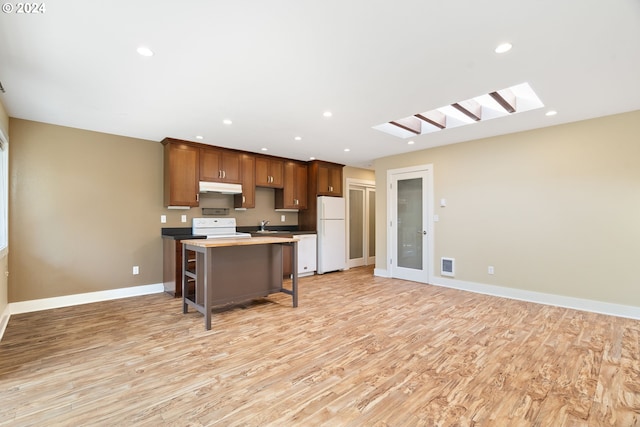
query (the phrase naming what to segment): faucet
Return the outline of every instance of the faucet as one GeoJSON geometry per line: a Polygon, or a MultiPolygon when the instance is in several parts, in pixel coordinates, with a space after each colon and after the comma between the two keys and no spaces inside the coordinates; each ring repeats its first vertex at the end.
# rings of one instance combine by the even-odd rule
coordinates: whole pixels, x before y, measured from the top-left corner
{"type": "Polygon", "coordinates": [[[266,231],[265,228],[265,226],[269,224],[270,221],[266,220],[262,220],[260,223],[260,231],[266,231]]]}

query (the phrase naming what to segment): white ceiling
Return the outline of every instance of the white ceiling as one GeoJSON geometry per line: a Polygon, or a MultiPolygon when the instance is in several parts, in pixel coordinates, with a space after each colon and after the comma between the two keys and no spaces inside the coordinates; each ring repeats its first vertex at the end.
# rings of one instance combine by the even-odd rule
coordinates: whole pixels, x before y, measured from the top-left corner
{"type": "Polygon", "coordinates": [[[163,0],[111,1],[62,0],[46,3],[46,12],[38,15],[0,13],[0,80],[6,91],[0,98],[12,117],[160,141],[166,136],[196,141],[195,135],[203,135],[205,143],[257,152],[267,146],[269,154],[305,160],[312,157],[366,168],[374,158],[425,148],[640,109],[640,2],[636,0],[505,0],[477,1],[375,0],[167,1],[163,0]],[[376,125],[528,81],[545,105],[542,109],[416,137],[414,145],[371,128],[376,125]],[[513,50],[501,56],[493,52],[495,46],[504,40],[513,43],[513,50]],[[144,44],[156,53],[151,59],[138,55],[135,50],[144,44]],[[548,108],[559,111],[555,117],[545,117],[548,108]],[[325,110],[333,111],[332,118],[322,117],[325,110]],[[234,122],[229,127],[221,122],[226,117],[234,122]]]}

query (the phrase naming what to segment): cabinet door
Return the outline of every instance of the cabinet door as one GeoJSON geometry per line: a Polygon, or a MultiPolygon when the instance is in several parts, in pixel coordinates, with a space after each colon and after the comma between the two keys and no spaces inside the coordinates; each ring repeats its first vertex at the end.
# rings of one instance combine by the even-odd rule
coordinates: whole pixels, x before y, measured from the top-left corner
{"type": "Polygon", "coordinates": [[[270,173],[272,178],[271,182],[271,186],[275,188],[283,188],[284,182],[284,161],[276,159],[270,159],[270,173]]]}
{"type": "Polygon", "coordinates": [[[337,167],[329,167],[329,182],[331,195],[342,197],[342,169],[337,167]]]}
{"type": "Polygon", "coordinates": [[[330,174],[329,175],[330,167],[323,165],[318,165],[317,188],[317,195],[331,195],[330,174]]]}
{"type": "Polygon", "coordinates": [[[342,171],[341,167],[330,165],[318,165],[318,171],[317,194],[320,195],[342,197],[342,171]]]}
{"type": "Polygon", "coordinates": [[[255,208],[255,157],[247,154],[242,154],[241,156],[242,180],[242,187],[243,191],[242,194],[238,194],[234,195],[234,208],[255,208]]]}
{"type": "Polygon", "coordinates": [[[282,160],[274,159],[267,157],[256,157],[256,186],[276,188],[283,188],[284,163],[282,160]]]}
{"type": "Polygon", "coordinates": [[[306,195],[307,193],[307,169],[306,165],[293,161],[288,161],[284,163],[284,171],[283,188],[275,190],[275,209],[306,209],[307,205],[306,195]]]}
{"type": "Polygon", "coordinates": [[[258,157],[255,161],[255,180],[256,186],[263,186],[267,187],[270,186],[269,161],[269,159],[262,157],[258,157]]]}
{"type": "Polygon", "coordinates": [[[241,164],[241,156],[239,153],[231,151],[226,151],[222,150],[222,179],[224,182],[235,183],[242,183],[242,177],[241,173],[242,169],[241,164]]]}
{"type": "Polygon", "coordinates": [[[233,151],[229,151],[218,149],[201,148],[200,151],[200,181],[206,181],[221,182],[238,183],[242,183],[241,170],[241,159],[240,154],[233,151]]]}
{"type": "Polygon", "coordinates": [[[201,181],[212,181],[216,182],[221,180],[222,176],[222,170],[221,166],[222,160],[221,152],[214,149],[204,149],[200,149],[200,171],[199,176],[201,181]]]}
{"type": "Polygon", "coordinates": [[[307,165],[301,164],[297,164],[296,170],[295,191],[295,197],[297,201],[297,209],[307,209],[308,205],[308,197],[307,195],[308,191],[307,187],[308,173],[308,169],[307,165]]]}
{"type": "Polygon", "coordinates": [[[199,154],[199,149],[190,145],[169,143],[165,145],[164,160],[165,174],[164,190],[165,206],[181,206],[198,207],[199,154]]]}

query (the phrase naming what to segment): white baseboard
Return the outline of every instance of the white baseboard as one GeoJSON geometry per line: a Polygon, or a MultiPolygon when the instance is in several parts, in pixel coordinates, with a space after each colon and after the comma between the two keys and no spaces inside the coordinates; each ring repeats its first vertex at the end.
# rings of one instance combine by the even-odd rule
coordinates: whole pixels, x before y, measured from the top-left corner
{"type": "Polygon", "coordinates": [[[439,277],[435,277],[433,285],[451,288],[483,294],[529,302],[561,307],[597,313],[614,316],[640,320],[640,307],[605,302],[531,291],[521,289],[504,287],[464,281],[439,277]]]}
{"type": "MultiPolygon", "coordinates": [[[[640,307],[605,302],[525,290],[521,289],[498,286],[441,277],[434,277],[429,284],[482,294],[523,301],[567,308],[632,319],[640,320],[640,307]]],[[[374,276],[390,278],[390,271],[382,268],[374,268],[374,276]]]]}
{"type": "Polygon", "coordinates": [[[17,314],[44,310],[90,303],[110,300],[164,292],[164,287],[162,283],[154,284],[123,288],[64,296],[17,302],[8,304],[9,314],[17,314]]]}
{"type": "Polygon", "coordinates": [[[388,270],[386,269],[378,268],[374,268],[374,276],[381,277],[390,278],[390,275],[388,270]]]}

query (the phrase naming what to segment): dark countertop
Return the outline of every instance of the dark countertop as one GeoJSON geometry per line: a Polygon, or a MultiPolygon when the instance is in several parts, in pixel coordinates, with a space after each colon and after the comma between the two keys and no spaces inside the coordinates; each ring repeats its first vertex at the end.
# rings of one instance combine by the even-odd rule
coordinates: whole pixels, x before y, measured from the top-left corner
{"type": "Polygon", "coordinates": [[[163,238],[178,240],[195,239],[199,239],[206,238],[206,236],[196,236],[192,234],[192,227],[176,227],[172,228],[161,228],[161,234],[163,238]]]}
{"type": "MultiPolygon", "coordinates": [[[[279,233],[264,233],[266,234],[256,233],[260,228],[256,226],[254,227],[237,227],[238,232],[250,233],[257,236],[264,235],[262,236],[273,234],[290,234],[294,235],[311,234],[316,234],[316,231],[299,231],[297,226],[267,226],[267,230],[276,231],[279,233]]],[[[207,236],[197,236],[192,234],[192,227],[173,227],[171,228],[161,228],[161,234],[163,238],[176,240],[199,239],[203,239],[207,236]]]]}

